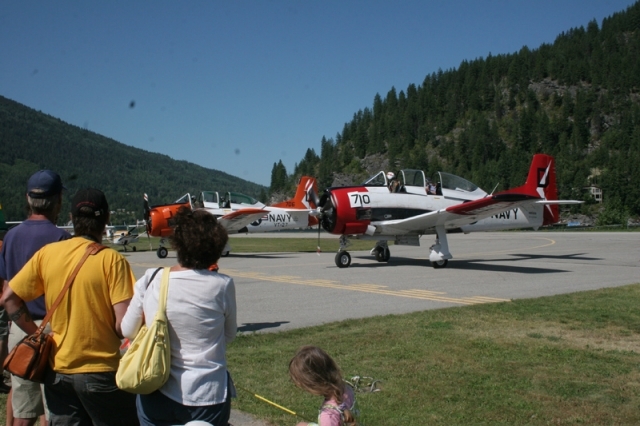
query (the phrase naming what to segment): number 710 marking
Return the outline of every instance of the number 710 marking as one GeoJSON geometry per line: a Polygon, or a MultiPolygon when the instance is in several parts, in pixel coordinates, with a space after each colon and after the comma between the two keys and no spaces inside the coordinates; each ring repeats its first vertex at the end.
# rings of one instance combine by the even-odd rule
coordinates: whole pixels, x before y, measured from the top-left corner
{"type": "Polygon", "coordinates": [[[352,193],[348,193],[349,198],[350,202],[350,205],[352,208],[357,207],[362,207],[366,205],[370,204],[370,198],[368,193],[350,192],[352,193]]]}

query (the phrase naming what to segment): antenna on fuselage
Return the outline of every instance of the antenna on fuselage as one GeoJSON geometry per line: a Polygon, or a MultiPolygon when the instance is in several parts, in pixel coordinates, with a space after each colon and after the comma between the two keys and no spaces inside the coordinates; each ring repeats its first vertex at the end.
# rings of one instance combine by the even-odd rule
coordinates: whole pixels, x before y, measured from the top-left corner
{"type": "Polygon", "coordinates": [[[493,194],[499,185],[499,183],[498,183],[491,192],[491,193],[486,196],[490,196],[493,195],[493,194]]]}

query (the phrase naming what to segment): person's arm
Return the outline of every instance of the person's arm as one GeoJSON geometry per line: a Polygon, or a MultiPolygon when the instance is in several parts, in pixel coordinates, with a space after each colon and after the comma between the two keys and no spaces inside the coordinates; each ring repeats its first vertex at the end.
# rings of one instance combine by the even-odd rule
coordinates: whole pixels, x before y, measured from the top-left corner
{"type": "Polygon", "coordinates": [[[134,286],[134,294],[129,304],[125,314],[120,324],[121,332],[123,336],[132,340],[135,338],[144,321],[143,302],[144,295],[146,291],[146,287],[148,282],[147,273],[139,280],[138,280],[134,286]]]}
{"type": "Polygon", "coordinates": [[[122,331],[121,324],[131,300],[132,299],[127,299],[127,300],[117,303],[113,306],[115,317],[115,325],[116,333],[120,338],[124,338],[122,331]]]}
{"type": "Polygon", "coordinates": [[[237,332],[237,311],[235,291],[235,287],[233,279],[231,279],[226,289],[225,294],[225,324],[224,326],[225,340],[227,344],[234,340],[237,332]]]}
{"type": "Polygon", "coordinates": [[[10,319],[17,325],[28,335],[33,334],[38,328],[31,316],[24,301],[16,294],[13,291],[9,285],[6,284],[0,302],[4,307],[10,319]]]}

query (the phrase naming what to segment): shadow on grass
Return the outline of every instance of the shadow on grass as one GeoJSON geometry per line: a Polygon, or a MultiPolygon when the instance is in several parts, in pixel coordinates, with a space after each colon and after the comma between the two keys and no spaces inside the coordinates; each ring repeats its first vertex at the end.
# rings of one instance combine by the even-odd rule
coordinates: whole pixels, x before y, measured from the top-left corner
{"type": "Polygon", "coordinates": [[[250,332],[257,331],[269,328],[276,328],[284,324],[288,324],[290,321],[281,321],[277,322],[273,322],[251,323],[245,323],[241,326],[237,328],[237,332],[250,332]]]}

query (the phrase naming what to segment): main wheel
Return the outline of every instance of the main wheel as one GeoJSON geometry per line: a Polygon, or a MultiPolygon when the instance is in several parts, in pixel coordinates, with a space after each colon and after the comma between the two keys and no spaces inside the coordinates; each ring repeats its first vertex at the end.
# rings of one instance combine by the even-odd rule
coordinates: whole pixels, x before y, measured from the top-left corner
{"type": "Polygon", "coordinates": [[[164,247],[159,247],[157,251],[157,256],[162,259],[167,257],[168,253],[168,250],[164,247]]]}
{"type": "Polygon", "coordinates": [[[134,245],[132,248],[133,252],[136,252],[136,248],[134,245]]]}
{"type": "Polygon", "coordinates": [[[388,262],[390,258],[390,249],[387,247],[385,247],[384,252],[384,256],[383,258],[384,262],[388,262]]]}
{"type": "Polygon", "coordinates": [[[386,261],[384,259],[385,252],[384,254],[384,248],[380,246],[377,246],[375,249],[375,257],[378,262],[382,262],[386,261]]]}
{"type": "Polygon", "coordinates": [[[448,263],[448,260],[446,259],[435,262],[431,262],[432,265],[434,269],[438,269],[446,267],[448,263]]]}
{"type": "Polygon", "coordinates": [[[345,251],[341,251],[343,252],[339,252],[336,254],[335,261],[336,265],[340,268],[345,268],[350,266],[351,261],[351,257],[349,253],[345,251]]]}

